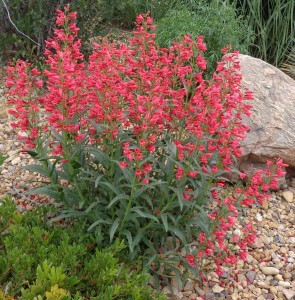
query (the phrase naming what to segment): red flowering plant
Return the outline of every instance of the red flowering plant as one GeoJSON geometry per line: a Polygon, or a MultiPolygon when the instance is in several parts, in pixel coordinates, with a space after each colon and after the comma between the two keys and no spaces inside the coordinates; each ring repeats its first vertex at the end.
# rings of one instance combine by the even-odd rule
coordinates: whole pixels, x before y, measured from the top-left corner
{"type": "Polygon", "coordinates": [[[38,172],[50,179],[46,184],[34,189],[32,193],[44,193],[56,199],[61,214],[56,218],[81,217],[89,222],[89,231],[95,231],[97,246],[106,246],[117,238],[125,240],[129,247],[129,259],[142,258],[144,265],[161,278],[172,272],[180,279],[184,269],[197,276],[203,273],[203,258],[210,258],[215,261],[218,274],[222,272],[221,266],[225,263],[234,264],[238,257],[245,259],[247,243],[254,241],[256,231],[247,223],[240,235],[231,237],[235,244],[233,248],[228,245],[230,234],[238,221],[238,207],[261,203],[266,196],[267,190],[277,185],[273,174],[281,175],[283,165],[281,161],[265,174],[257,172],[245,187],[236,188],[235,192],[224,196],[225,174],[234,171],[234,159],[241,155],[239,143],[248,129],[242,122],[242,115],[250,115],[251,92],[242,90],[237,53],[227,54],[219,64],[210,82],[202,78],[207,64],[202,54],[207,49],[202,37],[193,38],[185,36],[182,43],[176,43],[168,49],[158,47],[155,43],[154,27],[148,14],[137,17],[137,27],[129,44],[116,44],[104,40],[96,45],[86,64],[80,51],[81,43],[77,38],[76,15],[66,7],[64,11],[57,11],[57,24],[59,28],[54,30],[54,37],[46,42],[45,52],[47,67],[42,73],[22,60],[8,67],[7,87],[9,95],[10,113],[16,118],[13,127],[20,129],[20,138],[26,145],[25,151],[37,161],[36,165],[27,166],[30,170],[38,172]],[[167,246],[167,239],[172,240],[172,246],[167,246]]]}

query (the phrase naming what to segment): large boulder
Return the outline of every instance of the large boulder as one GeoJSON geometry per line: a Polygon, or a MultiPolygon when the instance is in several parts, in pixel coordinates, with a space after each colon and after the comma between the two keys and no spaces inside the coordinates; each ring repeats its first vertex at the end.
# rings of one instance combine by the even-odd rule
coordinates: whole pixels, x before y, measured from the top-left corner
{"type": "Polygon", "coordinates": [[[244,123],[251,128],[246,137],[241,143],[244,155],[240,161],[240,169],[243,171],[253,164],[257,164],[265,163],[267,159],[274,159],[279,157],[290,166],[289,171],[295,171],[295,81],[290,77],[275,67],[259,59],[244,55],[240,55],[241,72],[243,77],[242,82],[243,86],[250,89],[254,92],[254,101],[251,102],[252,107],[252,115],[248,118],[244,118],[244,123]]]}

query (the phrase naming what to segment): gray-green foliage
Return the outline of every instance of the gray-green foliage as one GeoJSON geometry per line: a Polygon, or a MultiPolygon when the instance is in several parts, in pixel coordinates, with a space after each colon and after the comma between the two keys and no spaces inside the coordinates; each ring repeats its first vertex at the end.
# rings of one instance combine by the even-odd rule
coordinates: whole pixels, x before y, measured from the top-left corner
{"type": "Polygon", "coordinates": [[[220,59],[222,55],[220,49],[230,45],[234,49],[238,50],[243,53],[247,53],[247,50],[251,42],[252,37],[251,33],[241,18],[236,16],[236,12],[234,7],[228,4],[219,1],[209,4],[207,2],[198,0],[184,1],[179,0],[177,6],[167,12],[166,16],[157,22],[157,42],[162,46],[168,47],[176,40],[187,34],[194,36],[204,36],[208,51],[205,55],[211,71],[215,67],[215,63],[220,59]]]}

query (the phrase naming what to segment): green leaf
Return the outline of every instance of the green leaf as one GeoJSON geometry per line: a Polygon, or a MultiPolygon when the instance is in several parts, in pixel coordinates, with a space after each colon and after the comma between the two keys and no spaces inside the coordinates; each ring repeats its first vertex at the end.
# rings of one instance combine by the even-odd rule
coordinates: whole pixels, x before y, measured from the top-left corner
{"type": "Polygon", "coordinates": [[[168,227],[167,214],[165,213],[161,214],[160,215],[160,216],[162,220],[162,222],[164,226],[166,232],[168,232],[169,228],[168,227]]]}
{"type": "Polygon", "coordinates": [[[132,236],[129,230],[125,230],[121,233],[126,236],[128,241],[128,244],[130,251],[133,251],[132,245],[133,241],[132,236]]]}
{"type": "Polygon", "coordinates": [[[23,150],[19,152],[25,152],[30,155],[30,156],[34,158],[38,156],[38,153],[36,151],[30,150],[23,150]]]}
{"type": "Polygon", "coordinates": [[[45,176],[48,176],[48,171],[44,169],[41,165],[28,165],[26,166],[18,166],[18,168],[26,169],[31,171],[36,172],[45,176]]]}
{"type": "Polygon", "coordinates": [[[89,152],[94,155],[97,160],[102,164],[106,161],[110,161],[111,159],[110,157],[101,150],[97,148],[93,147],[89,147],[89,152]]]}
{"type": "Polygon", "coordinates": [[[110,230],[110,234],[109,232],[110,236],[110,242],[112,242],[114,235],[118,227],[120,222],[120,218],[118,217],[114,222],[111,227],[110,230]]]}
{"type": "Polygon", "coordinates": [[[61,194],[61,193],[56,190],[57,186],[58,185],[45,185],[47,186],[43,186],[30,189],[31,190],[25,193],[28,194],[43,194],[58,200],[60,200],[61,194]]]}
{"type": "Polygon", "coordinates": [[[90,212],[93,208],[99,204],[99,201],[94,201],[96,202],[93,202],[89,205],[85,211],[86,214],[90,212]]]}
{"type": "Polygon", "coordinates": [[[134,170],[133,172],[129,169],[127,168],[123,169],[120,167],[123,173],[125,178],[127,181],[127,182],[132,183],[133,181],[133,177],[135,176],[134,174],[134,170]]]}
{"type": "Polygon", "coordinates": [[[106,186],[107,187],[117,195],[121,194],[120,188],[119,190],[115,185],[113,185],[108,182],[98,182],[98,185],[106,186]]]}
{"type": "Polygon", "coordinates": [[[95,188],[97,188],[99,182],[103,176],[104,175],[100,175],[96,177],[95,182],[95,188]]]}
{"type": "Polygon", "coordinates": [[[112,224],[112,221],[110,220],[105,220],[101,219],[96,221],[88,228],[88,231],[90,231],[95,227],[101,224],[108,224],[108,225],[112,224]]]}
{"type": "Polygon", "coordinates": [[[135,246],[137,246],[140,242],[144,236],[143,233],[144,231],[141,229],[140,229],[135,237],[131,247],[130,250],[132,253],[134,250],[135,246]]]}
{"type": "Polygon", "coordinates": [[[107,207],[107,208],[111,208],[117,201],[122,199],[129,200],[130,196],[127,195],[122,193],[122,194],[117,195],[116,197],[112,199],[112,200],[107,207]]]}
{"type": "Polygon", "coordinates": [[[169,225],[169,230],[172,232],[182,241],[183,245],[187,244],[187,242],[185,234],[179,229],[175,227],[169,225]]]}
{"type": "Polygon", "coordinates": [[[52,134],[57,140],[58,141],[64,146],[64,141],[62,135],[57,132],[53,127],[49,126],[49,128],[52,134]]]}
{"type": "Polygon", "coordinates": [[[179,188],[174,188],[170,187],[171,190],[175,192],[178,198],[179,204],[181,210],[183,209],[184,203],[185,202],[183,194],[183,190],[179,188]]]}
{"type": "Polygon", "coordinates": [[[140,216],[142,216],[140,217],[151,219],[157,222],[158,224],[159,222],[158,218],[153,215],[149,213],[144,212],[138,208],[136,207],[135,207],[130,210],[135,212],[140,216]]]}
{"type": "Polygon", "coordinates": [[[139,189],[137,189],[134,195],[134,198],[138,198],[141,194],[145,192],[146,190],[151,189],[156,186],[159,185],[161,185],[167,182],[158,181],[157,182],[153,182],[147,185],[145,185],[139,189]]]}

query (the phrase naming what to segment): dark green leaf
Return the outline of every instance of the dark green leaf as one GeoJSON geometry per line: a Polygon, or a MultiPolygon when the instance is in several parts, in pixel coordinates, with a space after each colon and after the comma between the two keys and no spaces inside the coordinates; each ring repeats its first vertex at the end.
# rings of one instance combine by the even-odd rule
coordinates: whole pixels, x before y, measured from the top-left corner
{"type": "Polygon", "coordinates": [[[18,168],[21,168],[26,169],[31,171],[36,172],[45,176],[48,176],[48,171],[44,169],[41,165],[29,165],[25,166],[18,166],[18,168]]]}
{"type": "Polygon", "coordinates": [[[110,242],[112,242],[114,235],[118,227],[120,222],[120,218],[117,218],[112,225],[110,229],[110,234],[109,232],[110,236],[110,242]]]}
{"type": "Polygon", "coordinates": [[[129,200],[130,196],[127,195],[122,193],[122,194],[117,195],[116,197],[112,199],[112,200],[107,207],[107,208],[111,208],[117,201],[122,199],[129,200]]]}
{"type": "Polygon", "coordinates": [[[135,207],[130,210],[135,212],[140,216],[144,218],[148,218],[153,220],[157,222],[157,223],[159,222],[158,218],[157,218],[153,215],[149,213],[145,212],[144,212],[138,208],[136,207],[135,207]]]}
{"type": "Polygon", "coordinates": [[[162,214],[161,212],[160,216],[162,220],[162,222],[164,226],[166,232],[168,232],[168,227],[167,214],[165,213],[162,214]]]}

